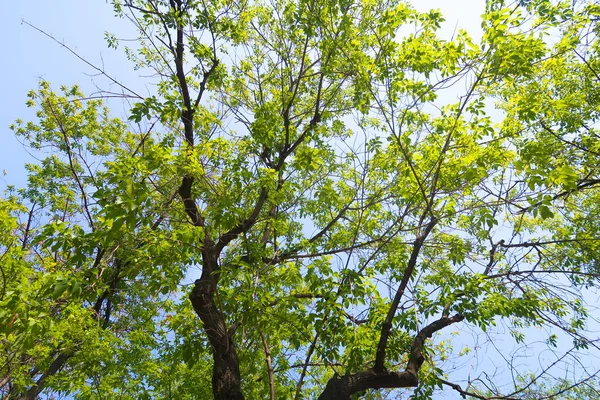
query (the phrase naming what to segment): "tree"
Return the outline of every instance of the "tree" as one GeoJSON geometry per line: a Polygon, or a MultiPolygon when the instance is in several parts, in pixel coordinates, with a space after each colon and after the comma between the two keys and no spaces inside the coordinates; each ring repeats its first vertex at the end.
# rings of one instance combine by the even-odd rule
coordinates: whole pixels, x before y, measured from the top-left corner
{"type": "MultiPolygon", "coordinates": [[[[434,10],[422,14],[403,1],[257,1],[134,0],[114,3],[116,13],[135,24],[141,35],[134,48],[125,48],[134,66],[155,71],[156,93],[142,97],[114,79],[129,110],[126,121],[113,117],[101,99],[86,98],[76,86],[54,91],[47,81],[29,95],[29,105],[38,109],[36,122],[17,121],[12,130],[42,156],[39,163],[28,165],[28,187],[8,189],[0,204],[1,293],[0,300],[0,391],[6,398],[33,399],[44,393],[70,394],[78,398],[325,399],[380,398],[391,390],[405,387],[413,398],[429,398],[445,387],[471,398],[531,398],[534,389],[545,398],[595,393],[597,369],[580,355],[592,356],[599,345],[588,333],[593,329],[593,294],[599,282],[599,136],[597,128],[600,61],[597,38],[600,6],[592,2],[488,1],[480,44],[459,30],[450,41],[437,36],[443,15],[434,10]],[[523,367],[506,356],[508,377],[493,376],[490,370],[464,380],[451,367],[476,351],[465,337],[467,328],[487,337],[491,347],[499,335],[511,334],[517,344],[550,347],[554,355],[523,367]],[[557,373],[571,367],[569,381],[557,373]],[[494,103],[502,112],[489,111],[494,103]]],[[[109,34],[109,46],[118,47],[118,40],[109,34]]]]}

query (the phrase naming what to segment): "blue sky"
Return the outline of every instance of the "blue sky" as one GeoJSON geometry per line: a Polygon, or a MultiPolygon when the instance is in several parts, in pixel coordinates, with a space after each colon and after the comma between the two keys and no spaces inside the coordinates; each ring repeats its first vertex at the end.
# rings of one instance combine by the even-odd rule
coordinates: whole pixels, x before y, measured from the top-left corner
{"type": "MultiPolygon", "coordinates": [[[[108,72],[123,80],[138,79],[121,50],[108,49],[104,37],[104,32],[108,31],[132,37],[132,31],[129,22],[115,18],[112,6],[103,0],[86,0],[82,1],[70,0],[27,0],[12,2],[3,8],[0,18],[0,34],[4,43],[4,62],[0,63],[0,90],[2,94],[2,105],[0,109],[0,187],[10,184],[23,185],[25,181],[23,163],[32,160],[22,144],[18,142],[8,127],[17,118],[30,121],[34,115],[34,110],[27,108],[25,104],[27,93],[30,89],[35,89],[40,78],[49,81],[56,90],[62,85],[79,84],[86,94],[96,90],[91,76],[94,71],[72,55],[58,44],[22,22],[24,20],[51,34],[93,63],[104,65],[108,72]],[[4,177],[2,171],[7,171],[4,177]]],[[[92,78],[101,84],[106,83],[100,78],[92,78]]]]}

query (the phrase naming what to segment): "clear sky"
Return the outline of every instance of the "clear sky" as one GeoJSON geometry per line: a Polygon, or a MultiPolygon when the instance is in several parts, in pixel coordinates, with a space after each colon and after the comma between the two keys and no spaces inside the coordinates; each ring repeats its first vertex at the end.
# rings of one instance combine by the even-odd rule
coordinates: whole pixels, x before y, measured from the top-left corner
{"type": "Polygon", "coordinates": [[[4,6],[0,15],[0,35],[3,39],[3,47],[4,61],[0,63],[0,90],[2,102],[0,109],[0,189],[7,184],[23,185],[25,177],[23,163],[31,160],[25,149],[17,140],[8,127],[17,117],[27,121],[32,119],[34,111],[26,107],[27,91],[37,88],[37,82],[41,79],[49,81],[56,90],[63,84],[68,85],[79,84],[86,94],[95,90],[91,75],[94,71],[72,55],[58,44],[22,22],[24,20],[51,34],[89,60],[99,65],[103,64],[108,71],[123,80],[137,79],[137,75],[133,72],[121,50],[108,49],[103,36],[106,31],[132,35],[132,30],[127,22],[114,17],[112,6],[103,0],[28,0],[10,2],[4,6]],[[4,177],[2,171],[7,171],[4,177]]]}

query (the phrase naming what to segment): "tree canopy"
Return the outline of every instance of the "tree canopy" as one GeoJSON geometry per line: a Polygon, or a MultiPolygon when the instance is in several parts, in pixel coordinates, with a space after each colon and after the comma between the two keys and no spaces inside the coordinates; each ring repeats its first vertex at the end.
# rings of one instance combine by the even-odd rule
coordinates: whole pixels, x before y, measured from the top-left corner
{"type": "Polygon", "coordinates": [[[124,45],[115,35],[107,34],[108,47],[123,48],[134,68],[152,72],[153,88],[146,96],[105,73],[110,88],[96,96],[85,95],[77,86],[55,88],[43,80],[27,101],[38,113],[32,122],[17,120],[11,129],[40,159],[27,165],[27,186],[7,187],[0,201],[0,395],[6,399],[67,398],[98,399],[333,399],[434,398],[441,389],[458,397],[481,399],[598,398],[598,288],[600,281],[600,110],[600,5],[593,1],[487,0],[480,41],[459,29],[449,38],[439,34],[443,17],[439,11],[420,12],[403,0],[114,0],[115,13],[135,25],[140,37],[124,45]],[[127,114],[123,117],[107,108],[121,99],[127,114]]]}

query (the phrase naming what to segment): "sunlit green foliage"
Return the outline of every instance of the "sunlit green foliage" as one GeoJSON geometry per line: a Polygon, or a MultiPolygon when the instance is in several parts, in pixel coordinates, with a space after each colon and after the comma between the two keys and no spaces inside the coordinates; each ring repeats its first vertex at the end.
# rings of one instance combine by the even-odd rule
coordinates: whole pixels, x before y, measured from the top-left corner
{"type": "MultiPolygon", "coordinates": [[[[134,22],[141,35],[135,46],[124,50],[136,68],[154,71],[156,92],[144,98],[122,86],[128,121],[114,117],[102,100],[86,98],[77,86],[56,89],[42,81],[27,103],[38,111],[34,122],[16,121],[11,130],[34,151],[40,162],[27,165],[29,180],[25,188],[8,187],[0,203],[0,395],[28,399],[44,394],[67,394],[76,398],[167,399],[319,399],[382,398],[386,395],[433,399],[441,388],[469,396],[531,397],[534,388],[544,396],[592,393],[595,371],[591,361],[569,381],[551,377],[586,351],[591,360],[597,345],[588,332],[599,276],[600,224],[600,132],[596,126],[600,104],[599,5],[592,2],[488,1],[480,42],[461,29],[450,39],[439,34],[443,18],[438,10],[421,13],[402,0],[254,1],[139,0],[113,3],[117,14],[134,22]],[[518,345],[546,346],[561,354],[554,360],[535,360],[529,367],[513,366],[507,354],[511,377],[453,367],[495,356],[472,342],[467,329],[489,338],[489,348],[499,336],[518,345]],[[494,387],[486,379],[503,382],[494,387]]],[[[113,34],[106,35],[109,48],[123,45],[113,34]]]]}

